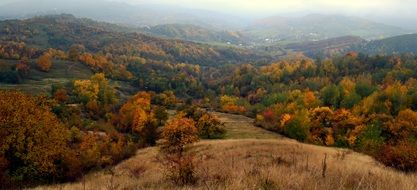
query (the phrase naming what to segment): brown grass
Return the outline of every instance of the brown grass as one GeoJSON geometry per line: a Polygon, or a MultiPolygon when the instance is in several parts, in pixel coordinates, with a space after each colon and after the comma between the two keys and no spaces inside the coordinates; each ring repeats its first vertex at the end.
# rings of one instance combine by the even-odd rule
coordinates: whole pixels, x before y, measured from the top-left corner
{"type": "MultiPolygon", "coordinates": [[[[39,190],[59,189],[66,190],[78,189],[99,190],[124,189],[128,190],[133,189],[229,189],[304,189],[308,190],[335,189],[385,189],[389,190],[396,189],[417,189],[417,174],[405,174],[383,166],[368,156],[344,149],[330,148],[304,144],[282,137],[270,139],[246,139],[203,141],[190,146],[188,152],[194,154],[197,162],[195,174],[198,178],[197,185],[178,187],[164,177],[164,168],[159,159],[159,149],[155,147],[139,150],[136,155],[113,168],[110,172],[101,172],[89,174],[79,182],[35,188],[39,190]]],[[[227,114],[225,119],[231,118],[227,114]]]]}
{"type": "Polygon", "coordinates": [[[238,115],[230,114],[215,112],[211,112],[211,114],[215,115],[220,121],[225,123],[225,127],[227,132],[225,136],[225,139],[279,139],[283,138],[282,136],[276,133],[265,130],[261,128],[255,127],[253,124],[253,119],[244,116],[238,115]]]}

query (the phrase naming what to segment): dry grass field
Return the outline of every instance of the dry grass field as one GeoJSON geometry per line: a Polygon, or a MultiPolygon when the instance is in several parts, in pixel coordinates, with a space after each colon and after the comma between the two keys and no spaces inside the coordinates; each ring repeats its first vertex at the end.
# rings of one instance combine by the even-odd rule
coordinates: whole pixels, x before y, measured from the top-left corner
{"type": "Polygon", "coordinates": [[[55,189],[70,190],[74,189],[101,190],[162,189],[205,189],[209,190],[220,189],[262,189],[266,190],[281,189],[304,189],[308,190],[335,189],[384,189],[388,190],[403,189],[410,190],[417,189],[417,174],[406,174],[383,166],[368,156],[344,149],[330,148],[304,144],[264,131],[250,125],[250,119],[227,114],[217,114],[226,124],[226,128],[231,131],[228,137],[233,139],[205,141],[201,141],[188,147],[188,152],[195,155],[195,175],[199,178],[194,186],[176,186],[166,179],[164,174],[165,170],[160,161],[159,149],[155,147],[138,150],[135,156],[106,171],[102,171],[86,175],[83,179],[78,182],[34,188],[38,190],[50,190],[55,189]],[[253,133],[255,139],[247,139],[252,134],[244,134],[238,130],[239,125],[248,133],[253,133]],[[240,140],[238,135],[243,135],[240,140]]]}

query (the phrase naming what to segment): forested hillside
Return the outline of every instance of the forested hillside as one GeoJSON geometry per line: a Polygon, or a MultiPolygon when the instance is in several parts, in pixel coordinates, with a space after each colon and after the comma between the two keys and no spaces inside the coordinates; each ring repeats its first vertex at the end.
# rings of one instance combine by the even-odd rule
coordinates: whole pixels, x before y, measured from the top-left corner
{"type": "Polygon", "coordinates": [[[351,17],[339,15],[310,14],[300,17],[293,17],[275,16],[258,20],[257,20],[244,31],[256,37],[257,37],[261,40],[268,39],[269,42],[280,43],[284,44],[289,43],[318,40],[322,40],[330,38],[334,38],[344,36],[358,36],[365,39],[379,39],[404,34],[410,31],[401,28],[382,24],[365,19],[356,17],[351,17]]]}
{"type": "MultiPolygon", "coordinates": [[[[129,29],[119,27],[114,25],[96,22],[88,19],[78,19],[71,15],[59,15],[57,16],[49,16],[37,17],[25,20],[16,20],[4,21],[0,23],[1,29],[1,40],[4,46],[12,46],[19,43],[20,49],[29,48],[34,48],[30,52],[26,52],[29,58],[35,57],[36,51],[52,48],[66,51],[74,45],[82,45],[84,51],[117,57],[123,56],[130,59],[137,59],[142,58],[157,61],[166,61],[178,63],[190,63],[203,65],[244,62],[258,58],[248,50],[233,48],[224,48],[176,40],[167,40],[151,37],[138,33],[119,32],[129,29]]],[[[16,56],[14,55],[7,55],[10,57],[16,56]]],[[[3,57],[7,58],[3,52],[3,57]]],[[[8,49],[8,47],[2,49],[8,49]]]]}
{"type": "Polygon", "coordinates": [[[285,46],[285,48],[290,50],[302,52],[306,55],[313,58],[318,57],[332,57],[332,56],[344,54],[353,47],[361,45],[367,42],[360,37],[350,36],[344,36],[342,37],[332,38],[324,40],[316,41],[312,41],[297,43],[292,43],[285,46]]]}
{"type": "Polygon", "coordinates": [[[412,53],[416,54],[417,52],[417,34],[409,34],[405,35],[397,36],[379,40],[372,41],[363,45],[356,47],[356,50],[359,51],[370,54],[383,54],[387,55],[391,54],[412,53]]]}
{"type": "Polygon", "coordinates": [[[193,41],[211,43],[216,43],[228,45],[245,45],[250,41],[249,37],[245,36],[239,32],[235,31],[219,30],[210,29],[194,25],[176,24],[169,24],[163,25],[152,26],[139,29],[147,34],[161,37],[193,41]]]}

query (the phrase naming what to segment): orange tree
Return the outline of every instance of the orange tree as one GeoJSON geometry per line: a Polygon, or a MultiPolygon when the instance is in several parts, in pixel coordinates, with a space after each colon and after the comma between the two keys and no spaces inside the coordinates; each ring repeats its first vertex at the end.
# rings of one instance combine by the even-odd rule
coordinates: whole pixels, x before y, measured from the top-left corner
{"type": "Polygon", "coordinates": [[[64,160],[64,156],[68,150],[69,132],[65,127],[47,107],[42,105],[38,105],[36,98],[31,97],[20,92],[8,91],[0,91],[0,159],[3,163],[1,167],[5,169],[1,171],[3,175],[18,181],[53,180],[60,175],[60,168],[61,164],[64,160]]]}
{"type": "Polygon", "coordinates": [[[181,153],[184,151],[184,147],[188,144],[198,141],[198,131],[195,126],[195,122],[191,119],[182,117],[183,116],[179,116],[173,119],[166,123],[162,132],[162,146],[163,150],[170,152],[176,152],[181,153]]]}
{"type": "Polygon", "coordinates": [[[48,72],[50,69],[52,65],[52,58],[49,53],[45,53],[40,57],[39,58],[37,62],[37,65],[39,69],[40,70],[46,72],[48,72]]]}
{"type": "Polygon", "coordinates": [[[158,122],[155,118],[154,114],[151,109],[151,94],[144,92],[139,92],[123,105],[119,111],[118,117],[116,119],[116,123],[122,132],[131,132],[138,135],[140,142],[144,145],[155,145],[158,134],[157,133],[158,122]]]}
{"type": "Polygon", "coordinates": [[[167,177],[177,184],[182,185],[187,184],[191,184],[196,182],[196,178],[194,175],[194,162],[193,155],[189,154],[184,154],[186,145],[194,142],[198,141],[198,131],[193,120],[185,117],[181,114],[175,118],[166,123],[162,133],[162,140],[161,147],[164,154],[164,159],[166,162],[165,164],[168,170],[167,177]]]}

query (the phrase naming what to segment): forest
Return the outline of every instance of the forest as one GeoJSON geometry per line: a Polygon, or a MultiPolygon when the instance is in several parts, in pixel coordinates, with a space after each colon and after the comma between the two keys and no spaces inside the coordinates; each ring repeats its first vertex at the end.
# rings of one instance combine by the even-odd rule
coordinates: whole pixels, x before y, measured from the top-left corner
{"type": "Polygon", "coordinates": [[[191,167],[183,153],[186,145],[201,139],[221,139],[225,134],[222,123],[206,110],[214,110],[253,117],[257,126],[302,142],[324,146],[348,148],[371,156],[385,165],[407,173],[417,171],[417,62],[417,56],[411,54],[369,55],[353,51],[337,56],[313,59],[296,52],[279,60],[250,49],[238,48],[229,48],[176,40],[168,40],[151,37],[142,34],[124,32],[108,24],[62,15],[0,22],[0,83],[5,84],[24,84],[33,74],[34,69],[45,74],[52,71],[56,62],[81,63],[95,73],[88,79],[72,80],[61,85],[51,85],[51,91],[46,94],[30,94],[16,90],[0,90],[0,183],[11,188],[77,180],[86,173],[114,165],[135,154],[136,149],[161,144],[167,160],[179,164],[170,169],[185,169],[185,176],[173,176],[177,184],[193,182],[193,178],[187,169],[191,167]],[[115,81],[122,81],[131,85],[130,97],[120,97],[121,89],[111,85],[115,81]],[[178,114],[169,119],[169,110],[178,110],[178,114]]]}

